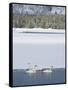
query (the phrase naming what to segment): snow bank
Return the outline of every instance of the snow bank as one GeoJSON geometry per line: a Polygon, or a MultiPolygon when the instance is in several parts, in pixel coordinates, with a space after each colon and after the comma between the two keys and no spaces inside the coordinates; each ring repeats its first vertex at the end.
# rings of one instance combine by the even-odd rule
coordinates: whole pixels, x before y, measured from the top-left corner
{"type": "Polygon", "coordinates": [[[54,29],[50,28],[46,29],[40,28],[31,28],[33,29],[29,28],[13,28],[13,31],[16,32],[25,32],[23,33],[28,32],[47,32],[60,33],[65,33],[65,30],[63,29],[54,29]]]}

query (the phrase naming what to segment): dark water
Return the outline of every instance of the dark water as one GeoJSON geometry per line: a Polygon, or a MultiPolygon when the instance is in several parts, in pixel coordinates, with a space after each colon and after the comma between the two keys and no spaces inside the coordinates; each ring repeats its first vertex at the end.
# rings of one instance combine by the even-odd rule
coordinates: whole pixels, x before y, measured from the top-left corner
{"type": "Polygon", "coordinates": [[[46,84],[44,85],[48,84],[52,84],[61,83],[65,83],[65,69],[61,68],[59,69],[54,69],[52,73],[46,73],[39,71],[36,73],[30,73],[32,74],[28,73],[27,73],[23,70],[17,69],[13,71],[13,86],[18,86],[31,85],[35,85],[39,84],[37,85],[42,84],[46,84]]]}

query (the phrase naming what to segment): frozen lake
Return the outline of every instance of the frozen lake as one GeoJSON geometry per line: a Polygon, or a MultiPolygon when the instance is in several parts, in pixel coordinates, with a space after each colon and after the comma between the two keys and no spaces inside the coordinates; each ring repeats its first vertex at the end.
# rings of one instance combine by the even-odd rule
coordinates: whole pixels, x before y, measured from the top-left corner
{"type": "Polygon", "coordinates": [[[16,31],[13,31],[13,68],[15,69],[19,69],[28,68],[27,62],[28,64],[30,61],[31,65],[37,64],[39,69],[40,68],[47,66],[51,66],[51,65],[55,67],[56,68],[64,68],[65,66],[65,34],[64,30],[56,30],[56,32],[53,30],[49,31],[51,30],[48,31],[48,29],[46,32],[42,31],[44,33],[41,33],[41,29],[39,33],[38,30],[36,33],[35,29],[32,33],[31,31],[29,32],[25,32],[27,31],[22,32],[22,30],[18,31],[20,30],[16,31]]]}

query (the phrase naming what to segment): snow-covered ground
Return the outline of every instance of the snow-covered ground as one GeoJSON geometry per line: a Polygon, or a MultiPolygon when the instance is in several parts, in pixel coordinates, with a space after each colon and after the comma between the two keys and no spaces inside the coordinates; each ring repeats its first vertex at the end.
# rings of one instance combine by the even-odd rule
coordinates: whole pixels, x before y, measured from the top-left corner
{"type": "Polygon", "coordinates": [[[61,44],[61,43],[65,44],[65,30],[60,30],[50,29],[46,29],[36,28],[32,29],[20,28],[13,28],[13,44],[16,43],[28,43],[32,44],[30,43],[37,44],[45,44],[43,43],[48,44],[58,44],[56,43],[61,44]],[[32,32],[43,32],[43,34],[35,33],[32,32]],[[30,32],[31,33],[26,33],[26,32],[30,32]],[[20,32],[20,33],[19,34],[19,32],[20,32]]]}
{"type": "Polygon", "coordinates": [[[27,28],[13,28],[13,31],[18,32],[47,32],[60,33],[65,33],[65,30],[63,29],[54,29],[50,28],[46,29],[40,28],[31,28],[33,29],[27,28]]]}
{"type": "Polygon", "coordinates": [[[29,68],[28,67],[27,63],[30,62],[32,66],[33,65],[35,64],[38,65],[39,68],[42,68],[46,66],[52,66],[53,64],[54,68],[64,68],[65,66],[65,32],[64,30],[60,30],[48,29],[47,30],[39,28],[37,29],[38,28],[30,29],[25,29],[27,28],[23,29],[18,28],[14,29],[13,30],[13,64],[14,62],[13,67],[15,69],[29,68]],[[46,32],[44,33],[23,33],[24,32],[46,32]],[[22,33],[18,33],[21,32],[22,32],[22,33]]]}

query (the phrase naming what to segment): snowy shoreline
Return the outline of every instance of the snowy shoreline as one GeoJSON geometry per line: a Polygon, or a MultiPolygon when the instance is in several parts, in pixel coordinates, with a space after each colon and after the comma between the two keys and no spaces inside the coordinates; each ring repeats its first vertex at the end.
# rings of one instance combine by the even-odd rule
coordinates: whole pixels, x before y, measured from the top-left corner
{"type": "Polygon", "coordinates": [[[47,32],[60,33],[65,33],[65,29],[54,29],[50,28],[46,29],[40,28],[13,28],[13,31],[16,32],[23,32],[21,33],[26,32],[47,32]]]}
{"type": "Polygon", "coordinates": [[[31,29],[23,28],[13,28],[13,36],[14,34],[13,41],[15,43],[27,43],[40,44],[44,44],[42,43],[49,44],[58,44],[56,43],[60,44],[63,43],[64,45],[65,39],[65,30],[60,30],[50,29],[46,30],[48,29],[35,28],[31,29]],[[44,35],[40,34],[37,34],[40,32],[40,33],[44,33],[47,35],[42,34],[44,35]],[[19,32],[20,32],[20,33],[19,34],[19,32]],[[20,34],[21,33],[23,34],[20,34]],[[27,35],[27,33],[28,33],[28,34],[27,35]],[[35,33],[36,33],[36,34],[35,35],[35,33]]]}

